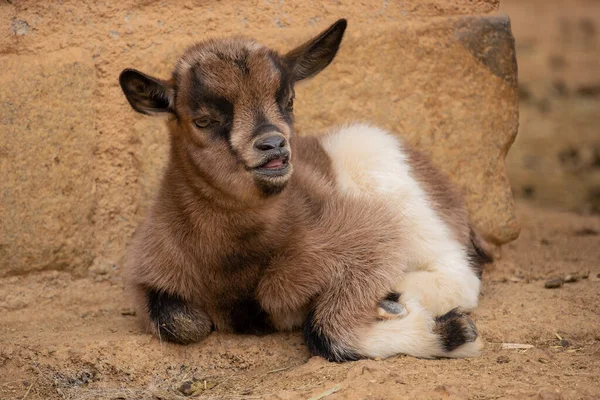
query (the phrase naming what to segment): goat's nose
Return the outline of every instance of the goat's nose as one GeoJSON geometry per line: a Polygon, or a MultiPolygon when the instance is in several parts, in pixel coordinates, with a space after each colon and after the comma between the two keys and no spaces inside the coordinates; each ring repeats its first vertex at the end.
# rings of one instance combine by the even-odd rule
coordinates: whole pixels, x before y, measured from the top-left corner
{"type": "Polygon", "coordinates": [[[262,151],[266,151],[281,148],[286,145],[286,140],[283,136],[279,135],[272,135],[265,138],[258,140],[254,145],[255,148],[262,151]]]}

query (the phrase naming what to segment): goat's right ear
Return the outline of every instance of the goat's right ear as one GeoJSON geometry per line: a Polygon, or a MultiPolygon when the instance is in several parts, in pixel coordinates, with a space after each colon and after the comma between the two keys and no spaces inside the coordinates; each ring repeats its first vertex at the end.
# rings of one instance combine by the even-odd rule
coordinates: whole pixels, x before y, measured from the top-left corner
{"type": "Polygon", "coordinates": [[[128,101],[134,110],[143,114],[150,115],[158,113],[173,113],[173,108],[174,90],[170,82],[151,77],[133,69],[124,69],[119,77],[119,83],[128,101]]]}
{"type": "Polygon", "coordinates": [[[337,53],[347,26],[347,21],[344,19],[340,19],[326,30],[314,38],[286,54],[285,58],[292,67],[295,80],[298,81],[312,77],[320,72],[331,63],[337,53]]]}

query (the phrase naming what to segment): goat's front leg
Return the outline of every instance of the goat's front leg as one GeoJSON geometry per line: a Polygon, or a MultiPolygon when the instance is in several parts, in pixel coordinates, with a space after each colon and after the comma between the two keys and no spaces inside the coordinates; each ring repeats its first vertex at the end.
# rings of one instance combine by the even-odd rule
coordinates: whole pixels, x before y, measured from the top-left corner
{"type": "Polygon", "coordinates": [[[168,293],[165,291],[153,288],[138,288],[140,291],[146,306],[148,326],[151,331],[162,340],[183,344],[187,344],[200,341],[210,334],[213,328],[213,325],[209,316],[204,311],[197,309],[183,300],[180,296],[168,293]]]}
{"type": "Polygon", "coordinates": [[[326,277],[331,276],[326,265],[322,265],[319,261],[298,253],[280,255],[272,260],[271,264],[264,274],[257,288],[257,299],[265,311],[270,315],[271,321],[278,330],[291,330],[300,327],[307,316],[309,303],[327,284],[326,277]],[[322,269],[317,271],[314,266],[319,265],[322,269]]]}

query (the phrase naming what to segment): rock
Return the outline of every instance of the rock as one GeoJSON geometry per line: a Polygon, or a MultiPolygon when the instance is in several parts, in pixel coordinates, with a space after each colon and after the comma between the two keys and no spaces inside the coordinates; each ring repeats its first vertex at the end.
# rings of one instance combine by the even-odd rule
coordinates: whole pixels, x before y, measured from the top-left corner
{"type": "Polygon", "coordinates": [[[496,361],[500,364],[509,363],[510,361],[509,357],[508,357],[504,355],[500,355],[502,356],[498,356],[496,361]]]}
{"type": "Polygon", "coordinates": [[[126,309],[122,309],[120,312],[122,316],[136,316],[136,310],[134,309],[128,308],[124,308],[126,309]]]}
{"type": "Polygon", "coordinates": [[[190,381],[186,381],[181,384],[179,388],[179,392],[186,396],[192,396],[206,390],[213,388],[216,384],[215,382],[211,382],[204,380],[200,380],[194,379],[190,381]]]}
{"type": "Polygon", "coordinates": [[[91,267],[89,269],[90,272],[97,275],[106,275],[112,272],[115,268],[115,264],[109,260],[100,257],[96,257],[93,262],[91,267]]]}
{"type": "Polygon", "coordinates": [[[63,269],[82,272],[89,266],[93,258],[90,250],[94,241],[91,217],[95,204],[94,184],[91,161],[95,138],[95,114],[91,106],[95,82],[95,68],[90,55],[75,48],[42,56],[14,56],[0,58],[0,68],[3,72],[0,76],[0,166],[2,173],[0,184],[0,275],[47,269],[63,269]]]}
{"type": "Polygon", "coordinates": [[[14,35],[19,36],[27,35],[29,33],[30,27],[26,20],[18,20],[16,19],[12,21],[11,26],[11,31],[14,35]]]}
{"type": "Polygon", "coordinates": [[[572,283],[577,282],[581,280],[585,280],[589,278],[590,271],[586,271],[586,272],[577,273],[567,274],[563,279],[565,283],[572,283]]]}
{"type": "Polygon", "coordinates": [[[436,386],[433,392],[438,393],[444,396],[445,397],[462,397],[460,396],[460,392],[455,386],[448,384],[444,384],[436,386]]]}
{"type": "Polygon", "coordinates": [[[581,273],[581,279],[588,279],[590,272],[588,271],[581,273]]]}
{"type": "Polygon", "coordinates": [[[562,287],[562,286],[564,282],[562,278],[554,278],[556,279],[552,279],[545,282],[545,288],[549,289],[558,288],[562,287]]]}
{"type": "Polygon", "coordinates": [[[596,230],[591,228],[581,228],[583,229],[576,230],[575,233],[576,236],[596,236],[600,233],[596,230]]]}
{"type": "Polygon", "coordinates": [[[182,383],[178,390],[179,390],[179,392],[186,396],[190,396],[194,394],[195,393],[194,386],[194,382],[190,381],[185,381],[187,382],[182,383]]]}
{"type": "Polygon", "coordinates": [[[547,389],[542,389],[540,390],[539,390],[535,398],[533,399],[540,400],[560,400],[564,399],[564,398],[558,389],[557,390],[547,389]]]}

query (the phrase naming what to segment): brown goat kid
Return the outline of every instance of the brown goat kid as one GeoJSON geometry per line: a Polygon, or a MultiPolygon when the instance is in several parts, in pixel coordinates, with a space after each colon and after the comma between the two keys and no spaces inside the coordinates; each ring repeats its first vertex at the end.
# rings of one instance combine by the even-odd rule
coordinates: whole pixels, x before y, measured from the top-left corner
{"type": "Polygon", "coordinates": [[[313,76],[329,65],[338,51],[347,23],[342,19],[315,38],[284,55],[244,38],[209,40],[190,47],[178,62],[170,80],[160,80],[130,69],[122,71],[119,82],[132,108],[144,114],[167,113],[171,142],[169,162],[153,208],[136,233],[127,262],[127,279],[147,328],[166,340],[185,344],[200,341],[213,330],[252,333],[294,329],[303,326],[306,342],[313,353],[338,361],[403,353],[421,357],[466,357],[476,355],[482,345],[473,322],[464,312],[476,308],[479,291],[479,264],[487,258],[469,224],[467,213],[458,191],[423,156],[383,130],[360,124],[344,127],[319,138],[294,136],[293,127],[294,84],[313,76]]]}

